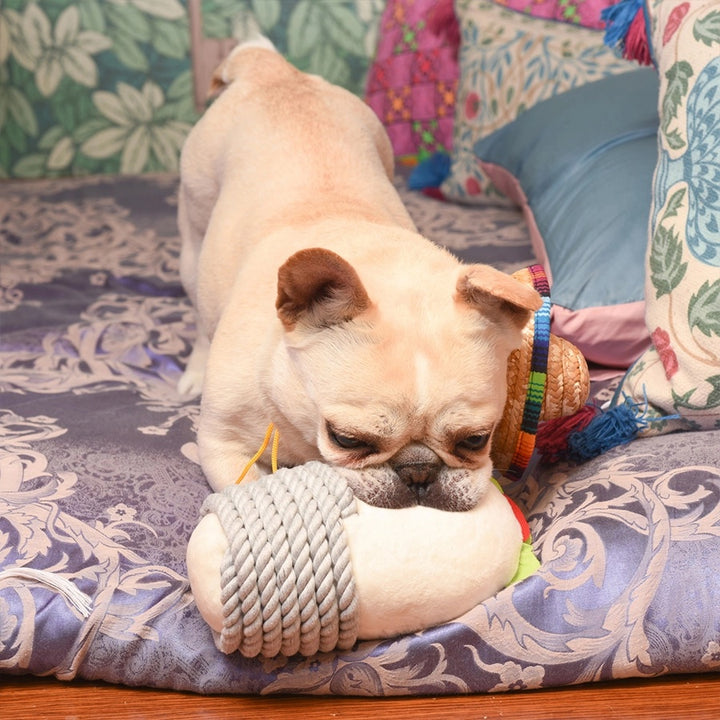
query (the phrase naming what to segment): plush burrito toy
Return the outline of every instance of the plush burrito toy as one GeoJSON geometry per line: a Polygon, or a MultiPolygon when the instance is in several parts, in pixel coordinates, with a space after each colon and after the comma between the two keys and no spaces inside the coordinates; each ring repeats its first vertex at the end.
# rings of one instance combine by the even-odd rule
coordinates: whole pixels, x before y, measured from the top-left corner
{"type": "Polygon", "coordinates": [[[210,496],[203,505],[203,516],[189,542],[187,558],[191,586],[201,614],[215,632],[218,647],[225,652],[240,651],[245,657],[306,654],[349,648],[359,639],[386,638],[448,622],[536,567],[524,518],[491,479],[486,482],[480,502],[469,512],[449,512],[423,506],[396,509],[376,508],[355,498],[345,479],[346,473],[317,461],[224,489],[210,496]]]}

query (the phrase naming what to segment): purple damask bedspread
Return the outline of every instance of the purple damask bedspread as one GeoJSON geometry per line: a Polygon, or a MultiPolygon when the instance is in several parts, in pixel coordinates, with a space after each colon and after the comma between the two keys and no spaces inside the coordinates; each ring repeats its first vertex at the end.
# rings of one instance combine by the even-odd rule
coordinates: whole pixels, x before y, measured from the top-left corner
{"type": "MultiPolygon", "coordinates": [[[[194,333],[191,312],[178,280],[178,242],[175,219],[176,177],[142,177],[2,183],[0,192],[0,671],[212,692],[259,693],[288,692],[376,695],[479,692],[550,686],[612,678],[716,670],[720,662],[720,430],[638,440],[581,466],[540,467],[509,491],[527,511],[542,569],[453,622],[418,634],[307,659],[250,660],[220,653],[193,603],[187,579],[184,551],[208,488],[197,463],[194,433],[199,404],[181,401],[174,389],[194,333]]],[[[422,231],[467,259],[488,262],[510,271],[533,261],[525,228],[514,209],[449,206],[417,195],[406,195],[409,207],[422,231]]]]}

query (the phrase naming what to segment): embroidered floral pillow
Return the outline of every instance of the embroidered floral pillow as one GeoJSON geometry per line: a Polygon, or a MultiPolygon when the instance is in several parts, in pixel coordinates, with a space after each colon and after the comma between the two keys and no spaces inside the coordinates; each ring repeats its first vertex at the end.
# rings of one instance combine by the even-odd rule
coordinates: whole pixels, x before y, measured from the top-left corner
{"type": "Polygon", "coordinates": [[[650,402],[650,416],[677,417],[651,423],[647,432],[719,427],[720,421],[720,9],[717,0],[686,2],[658,0],[645,6],[650,18],[653,54],[660,76],[660,101],[659,158],[655,173],[646,269],[646,322],[654,343],[626,374],[621,390],[641,403],[650,402]]]}
{"type": "Polygon", "coordinates": [[[513,120],[522,112],[541,101],[580,85],[631,69],[633,64],[616,56],[612,50],[603,45],[603,32],[566,23],[543,20],[481,0],[456,0],[455,8],[461,30],[460,75],[458,90],[450,174],[440,188],[446,198],[473,203],[484,196],[500,197],[500,192],[478,166],[473,147],[479,140],[513,120]]]}

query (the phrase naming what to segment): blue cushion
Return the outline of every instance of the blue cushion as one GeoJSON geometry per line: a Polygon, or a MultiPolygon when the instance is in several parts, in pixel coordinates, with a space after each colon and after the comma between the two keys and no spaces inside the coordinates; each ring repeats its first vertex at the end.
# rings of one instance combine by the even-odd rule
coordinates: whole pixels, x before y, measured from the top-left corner
{"type": "Polygon", "coordinates": [[[523,207],[531,229],[535,252],[545,265],[552,282],[554,332],[573,341],[590,361],[624,368],[636,359],[650,342],[644,319],[644,264],[653,172],[657,159],[658,103],[659,82],[655,70],[643,68],[590,83],[542,102],[519,115],[516,120],[475,144],[475,152],[483,169],[492,180],[523,207]]]}

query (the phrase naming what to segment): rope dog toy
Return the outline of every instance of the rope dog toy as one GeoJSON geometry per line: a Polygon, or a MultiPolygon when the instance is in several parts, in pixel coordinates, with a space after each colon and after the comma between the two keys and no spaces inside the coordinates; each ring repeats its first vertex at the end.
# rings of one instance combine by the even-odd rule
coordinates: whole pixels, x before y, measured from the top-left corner
{"type": "Polygon", "coordinates": [[[395,509],[373,507],[357,499],[338,469],[315,461],[293,468],[282,468],[272,475],[228,487],[208,497],[202,507],[202,516],[189,541],[187,559],[190,584],[200,613],[213,630],[217,647],[227,654],[236,651],[247,657],[304,654],[351,648],[357,640],[391,637],[451,621],[516,579],[525,547],[535,564],[524,565],[527,574],[538,566],[526,539],[526,526],[496,484],[488,480],[479,504],[468,512],[447,512],[423,506],[395,509]]]}

